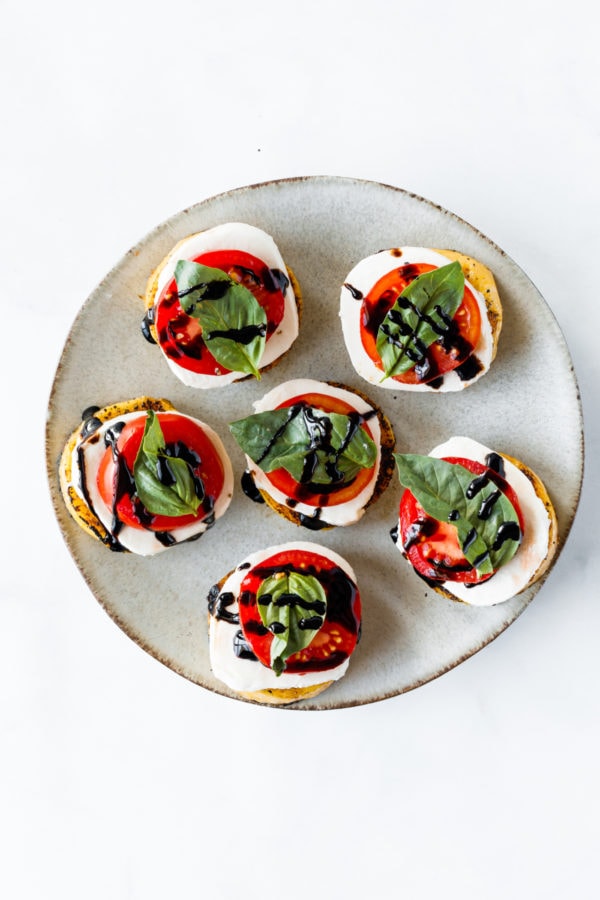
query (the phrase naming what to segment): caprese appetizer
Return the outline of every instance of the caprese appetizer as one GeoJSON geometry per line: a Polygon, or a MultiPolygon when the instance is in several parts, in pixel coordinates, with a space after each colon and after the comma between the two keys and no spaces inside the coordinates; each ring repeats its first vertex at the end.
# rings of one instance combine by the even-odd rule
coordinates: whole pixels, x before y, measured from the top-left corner
{"type": "Polygon", "coordinates": [[[457,391],[471,385],[487,372],[495,356],[502,322],[502,307],[493,276],[489,269],[479,262],[458,252],[417,247],[401,247],[379,252],[360,261],[348,275],[341,289],[340,314],[345,343],[354,368],[367,381],[387,389],[415,391],[457,391]]]}
{"type": "Polygon", "coordinates": [[[315,696],[344,675],[360,636],[361,622],[361,602],[354,572],[346,560],[333,551],[309,542],[294,542],[268,548],[251,554],[209,592],[208,599],[210,660],[214,676],[243,698],[269,704],[285,704],[315,696]]]}
{"type": "Polygon", "coordinates": [[[402,554],[425,581],[447,597],[477,606],[491,606],[508,600],[538,580],[549,566],[557,545],[557,521],[555,511],[546,489],[539,477],[523,463],[465,437],[453,437],[432,450],[428,456],[409,454],[395,456],[400,480],[405,489],[400,502],[398,525],[391,532],[402,554]]]}
{"type": "Polygon", "coordinates": [[[196,388],[218,387],[252,376],[260,379],[260,372],[274,364],[289,350],[299,333],[300,290],[293,274],[286,266],[273,238],[257,227],[242,223],[227,223],[190,236],[179,242],[151,275],[145,293],[147,311],[142,323],[142,333],[150,343],[157,343],[175,375],[187,385],[196,388]]]}
{"type": "Polygon", "coordinates": [[[81,424],[72,434],[67,442],[59,464],[59,477],[62,493],[69,513],[81,527],[112,550],[127,551],[146,556],[158,553],[176,544],[198,538],[224,514],[232,498],[233,474],[230,461],[218,435],[205,423],[176,411],[168,401],[143,397],[102,408],[90,407],[84,411],[81,424]]]}
{"type": "Polygon", "coordinates": [[[307,379],[296,379],[279,385],[253,404],[256,413],[229,425],[234,437],[246,455],[246,468],[242,481],[244,492],[258,502],[264,501],[281,515],[312,530],[353,524],[361,518],[367,508],[385,489],[393,473],[394,435],[389,421],[365,396],[343,386],[307,379]]]}

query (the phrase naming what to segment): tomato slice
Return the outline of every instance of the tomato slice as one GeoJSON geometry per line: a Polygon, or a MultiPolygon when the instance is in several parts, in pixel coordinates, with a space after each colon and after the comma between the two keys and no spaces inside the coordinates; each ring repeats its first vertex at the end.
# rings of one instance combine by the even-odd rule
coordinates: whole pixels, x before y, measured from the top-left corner
{"type": "Polygon", "coordinates": [[[309,646],[288,658],[285,671],[291,673],[304,673],[312,671],[325,671],[336,667],[349,657],[354,650],[360,635],[361,611],[361,600],[357,586],[339,566],[326,556],[314,552],[290,549],[278,553],[249,570],[241,583],[239,607],[240,623],[245,638],[261,663],[270,669],[271,665],[270,651],[273,635],[263,626],[256,600],[256,596],[262,582],[276,572],[284,570],[315,576],[323,586],[327,599],[327,609],[325,621],[309,646]]]}
{"type": "Polygon", "coordinates": [[[176,517],[149,514],[136,497],[132,474],[136,457],[143,437],[146,415],[142,414],[126,423],[116,443],[118,464],[111,448],[107,447],[99,466],[97,476],[97,484],[101,497],[108,508],[113,510],[119,521],[134,528],[156,531],[167,531],[202,520],[208,516],[223,488],[224,480],[223,464],[211,440],[197,423],[175,412],[157,412],[157,416],[167,445],[182,444],[190,453],[190,459],[198,458],[199,462],[193,468],[194,474],[202,480],[205,496],[196,513],[176,517]]]}
{"type": "MultiPolygon", "coordinates": [[[[279,490],[289,499],[313,507],[321,507],[338,505],[349,501],[359,494],[367,485],[372,477],[375,466],[368,469],[362,469],[351,483],[340,487],[332,489],[324,484],[324,493],[314,493],[314,486],[306,486],[298,482],[283,468],[277,469],[265,474],[273,486],[279,490]]],[[[341,399],[326,394],[316,393],[311,393],[286,400],[277,407],[278,409],[291,407],[299,403],[327,412],[349,415],[356,412],[355,408],[341,399]]],[[[360,425],[371,438],[374,437],[366,421],[360,425]]]]}
{"type": "MultiPolygon", "coordinates": [[[[429,383],[455,369],[470,356],[479,339],[481,328],[481,316],[478,303],[469,287],[465,285],[463,299],[453,319],[458,331],[458,337],[446,351],[439,342],[435,342],[427,349],[427,358],[430,367],[425,377],[419,377],[416,366],[402,374],[392,376],[393,380],[406,384],[429,383]]],[[[363,348],[378,368],[383,372],[383,366],[376,348],[377,332],[387,313],[404,289],[418,276],[435,269],[433,265],[421,263],[403,265],[384,275],[374,286],[362,302],[360,322],[360,331],[363,348]]]]}
{"type": "MultiPolygon", "coordinates": [[[[201,374],[221,375],[231,371],[217,362],[202,338],[200,325],[197,319],[189,316],[183,311],[178,298],[176,282],[174,278],[162,291],[155,308],[155,323],[159,344],[167,356],[183,368],[201,374]]],[[[196,257],[192,261],[220,269],[250,290],[267,314],[267,331],[266,338],[268,342],[282,320],[284,313],[284,295],[270,268],[259,258],[240,250],[220,250],[203,253],[196,257]]]]}
{"type": "MultiPolygon", "coordinates": [[[[399,539],[409,560],[417,572],[427,579],[440,582],[449,581],[464,583],[480,583],[490,578],[493,573],[486,575],[479,575],[463,554],[458,538],[456,528],[449,522],[440,522],[428,516],[410,491],[405,490],[400,503],[400,534],[399,539]]],[[[516,493],[512,487],[495,471],[476,461],[455,457],[445,457],[446,461],[463,466],[475,475],[485,474],[507,497],[514,507],[518,517],[521,533],[524,533],[525,524],[516,493]]]]}

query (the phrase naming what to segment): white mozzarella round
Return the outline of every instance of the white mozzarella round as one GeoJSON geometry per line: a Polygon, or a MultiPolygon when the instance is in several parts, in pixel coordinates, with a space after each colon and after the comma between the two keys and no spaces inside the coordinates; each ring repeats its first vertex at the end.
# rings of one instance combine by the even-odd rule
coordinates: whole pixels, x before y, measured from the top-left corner
{"type": "MultiPolygon", "coordinates": [[[[91,509],[110,534],[114,515],[101,497],[97,483],[97,473],[106,449],[104,438],[106,431],[117,422],[128,422],[144,416],[144,412],[135,411],[121,415],[104,423],[93,433],[76,444],[71,456],[71,485],[84,502],[88,502],[82,490],[82,474],[79,458],[79,449],[83,453],[85,485],[91,509]]],[[[216,432],[204,423],[194,418],[178,413],[183,418],[189,419],[201,427],[212,443],[223,465],[224,477],[223,489],[215,502],[213,513],[215,520],[222,516],[230,504],[233,493],[233,472],[230,460],[220,439],[216,432]]],[[[118,542],[123,548],[139,555],[148,556],[161,552],[168,548],[156,538],[155,533],[148,529],[138,529],[124,523],[118,533],[118,542]]],[[[204,520],[173,528],[168,533],[177,544],[205,532],[209,526],[204,520]]]]}
{"type": "MultiPolygon", "coordinates": [[[[159,299],[164,288],[173,280],[176,265],[179,260],[191,260],[206,252],[224,250],[238,250],[249,253],[264,262],[269,268],[278,269],[287,274],[287,270],[280,252],[272,237],[257,227],[242,223],[227,223],[190,236],[172,251],[159,275],[155,303],[159,299]]],[[[272,363],[287,351],[296,339],[299,332],[299,317],[291,280],[284,293],[284,315],[277,329],[266,342],[264,352],[258,367],[262,368],[272,363]]],[[[225,385],[247,377],[248,373],[234,371],[222,374],[205,374],[193,372],[181,366],[162,351],[172,371],[186,385],[196,388],[208,388],[225,385]]]]}
{"type": "MultiPolygon", "coordinates": [[[[312,393],[322,393],[341,400],[350,405],[360,414],[372,413],[374,408],[355,393],[319,381],[308,379],[295,379],[279,385],[253,404],[256,413],[272,410],[288,400],[312,393]]],[[[368,428],[377,447],[377,456],[372,475],[369,481],[357,496],[345,502],[320,507],[320,521],[333,526],[341,526],[353,524],[363,516],[366,506],[373,494],[377,482],[381,459],[381,429],[377,414],[368,419],[368,428]]],[[[267,475],[250,457],[246,456],[247,466],[258,489],[270,495],[277,504],[285,505],[289,498],[272,483],[267,475]]],[[[293,508],[294,512],[309,517],[314,516],[318,507],[299,502],[293,508]]]]}
{"type": "MultiPolygon", "coordinates": [[[[515,555],[489,579],[473,587],[467,587],[463,584],[451,580],[440,585],[457,598],[468,604],[476,606],[491,606],[508,600],[524,589],[546,558],[549,549],[551,521],[545,506],[537,494],[529,478],[509,460],[503,457],[504,479],[515,491],[524,520],[524,531],[521,544],[515,555]]],[[[468,459],[485,464],[486,458],[493,450],[468,437],[454,436],[431,451],[429,455],[436,458],[454,457],[468,459]]],[[[402,553],[401,538],[396,545],[402,553]]]]}
{"type": "MultiPolygon", "coordinates": [[[[340,316],[345,343],[352,363],[358,374],[370,383],[389,390],[425,391],[433,390],[428,384],[406,384],[391,378],[384,379],[384,372],[375,365],[363,346],[360,329],[362,302],[381,278],[403,265],[423,263],[439,267],[449,264],[449,259],[432,249],[417,247],[402,247],[376,253],[360,261],[349,273],[341,289],[340,306],[340,316]]],[[[466,281],[479,307],[481,318],[481,333],[474,352],[482,368],[472,379],[463,381],[454,370],[444,375],[442,384],[435,390],[439,392],[459,391],[473,383],[489,370],[493,357],[493,336],[484,296],[466,281]]]]}
{"type": "MultiPolygon", "coordinates": [[[[251,692],[268,689],[280,689],[306,687],[337,680],[345,674],[349,664],[349,658],[337,667],[319,672],[293,673],[284,672],[279,676],[258,660],[242,659],[235,655],[233,647],[234,638],[241,626],[209,615],[209,645],[211,665],[215,677],[237,692],[251,692]]],[[[290,550],[317,553],[329,559],[345,572],[356,585],[356,576],[347,561],[330,549],[308,542],[291,542],[252,553],[230,574],[221,588],[220,593],[231,592],[236,600],[226,608],[228,612],[234,615],[238,613],[238,600],[241,584],[251,569],[278,553],[290,550]]]]}

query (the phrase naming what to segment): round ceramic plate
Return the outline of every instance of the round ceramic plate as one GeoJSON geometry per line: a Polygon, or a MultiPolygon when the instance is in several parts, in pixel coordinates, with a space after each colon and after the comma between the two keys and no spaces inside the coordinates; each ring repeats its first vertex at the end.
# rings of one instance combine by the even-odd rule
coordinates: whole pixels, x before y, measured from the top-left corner
{"type": "Polygon", "coordinates": [[[392,420],[399,452],[426,452],[449,436],[462,433],[526,462],[544,481],[555,504],[559,526],[559,550],[564,544],[577,507],[582,473],[582,421],[577,386],[568,350],[553,315],[527,276],[500,249],[464,221],[418,196],[378,183],[335,177],[313,177],[272,182],[226,192],[183,211],[156,228],[120,261],[84,304],[67,340],[52,389],[47,430],[47,464],[55,510],[68,547],[94,595],[121,629],[161,662],[202,687],[233,696],[211,673],[207,641],[206,598],[209,588],[253,550],[293,540],[314,540],[343,554],[354,567],[363,599],[363,636],[344,679],[317,698],[297,704],[296,709],[330,709],[376,701],[415,688],[460,663],[502,632],[528,605],[541,583],[501,605],[480,609],[447,600],[431,591],[413,572],[390,540],[401,490],[396,479],[356,526],[308,533],[245,497],[238,484],[245,462],[226,425],[252,412],[252,402],[280,381],[304,376],[337,381],[367,392],[392,420]],[[225,517],[197,543],[181,545],[150,559],[111,552],[81,530],[66,512],[57,483],[57,461],[65,441],[80,420],[82,410],[142,395],[169,398],[179,410],[209,422],[222,436],[237,473],[234,499],[225,517]],[[170,372],[159,350],[146,342],[139,331],[144,308],[141,298],[149,274],[178,240],[191,233],[228,221],[250,222],[272,234],[303,289],[304,313],[299,339],[284,360],[261,378],[206,392],[187,388],[170,372]],[[489,373],[466,391],[441,395],[389,391],[363,383],[348,360],[338,318],[340,286],[356,261],[379,250],[404,244],[457,249],[484,262],[494,273],[504,305],[504,325],[496,359],[489,373]]]}

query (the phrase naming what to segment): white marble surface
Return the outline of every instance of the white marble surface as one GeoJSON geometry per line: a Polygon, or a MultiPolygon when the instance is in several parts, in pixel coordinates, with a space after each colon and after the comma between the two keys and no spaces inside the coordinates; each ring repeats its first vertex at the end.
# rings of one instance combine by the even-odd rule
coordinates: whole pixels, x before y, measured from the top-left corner
{"type": "Polygon", "coordinates": [[[600,607],[596,579],[600,444],[597,285],[600,126],[595,38],[585,0],[576,0],[559,10],[527,0],[485,8],[477,2],[403,4],[274,3],[106,2],[93,8],[72,2],[18,4],[7,0],[2,5],[4,43],[0,64],[3,122],[0,171],[4,349],[0,359],[7,412],[2,431],[3,500],[0,589],[3,629],[0,755],[2,774],[0,893],[12,900],[80,900],[210,896],[219,900],[279,893],[288,897],[532,898],[596,898],[600,738],[598,712],[600,607]],[[563,555],[540,593],[518,621],[482,652],[426,687],[378,704],[353,709],[303,714],[250,707],[204,691],[164,668],[124,636],[93,599],[67,552],[50,506],[43,457],[45,413],[53,373],[69,328],[83,301],[118,258],[156,224],[185,206],[237,185],[305,174],[349,175],[401,186],[456,212],[494,240],[526,271],[545,297],[564,331],[579,379],[586,422],[586,473],[580,509],[563,555]]]}

